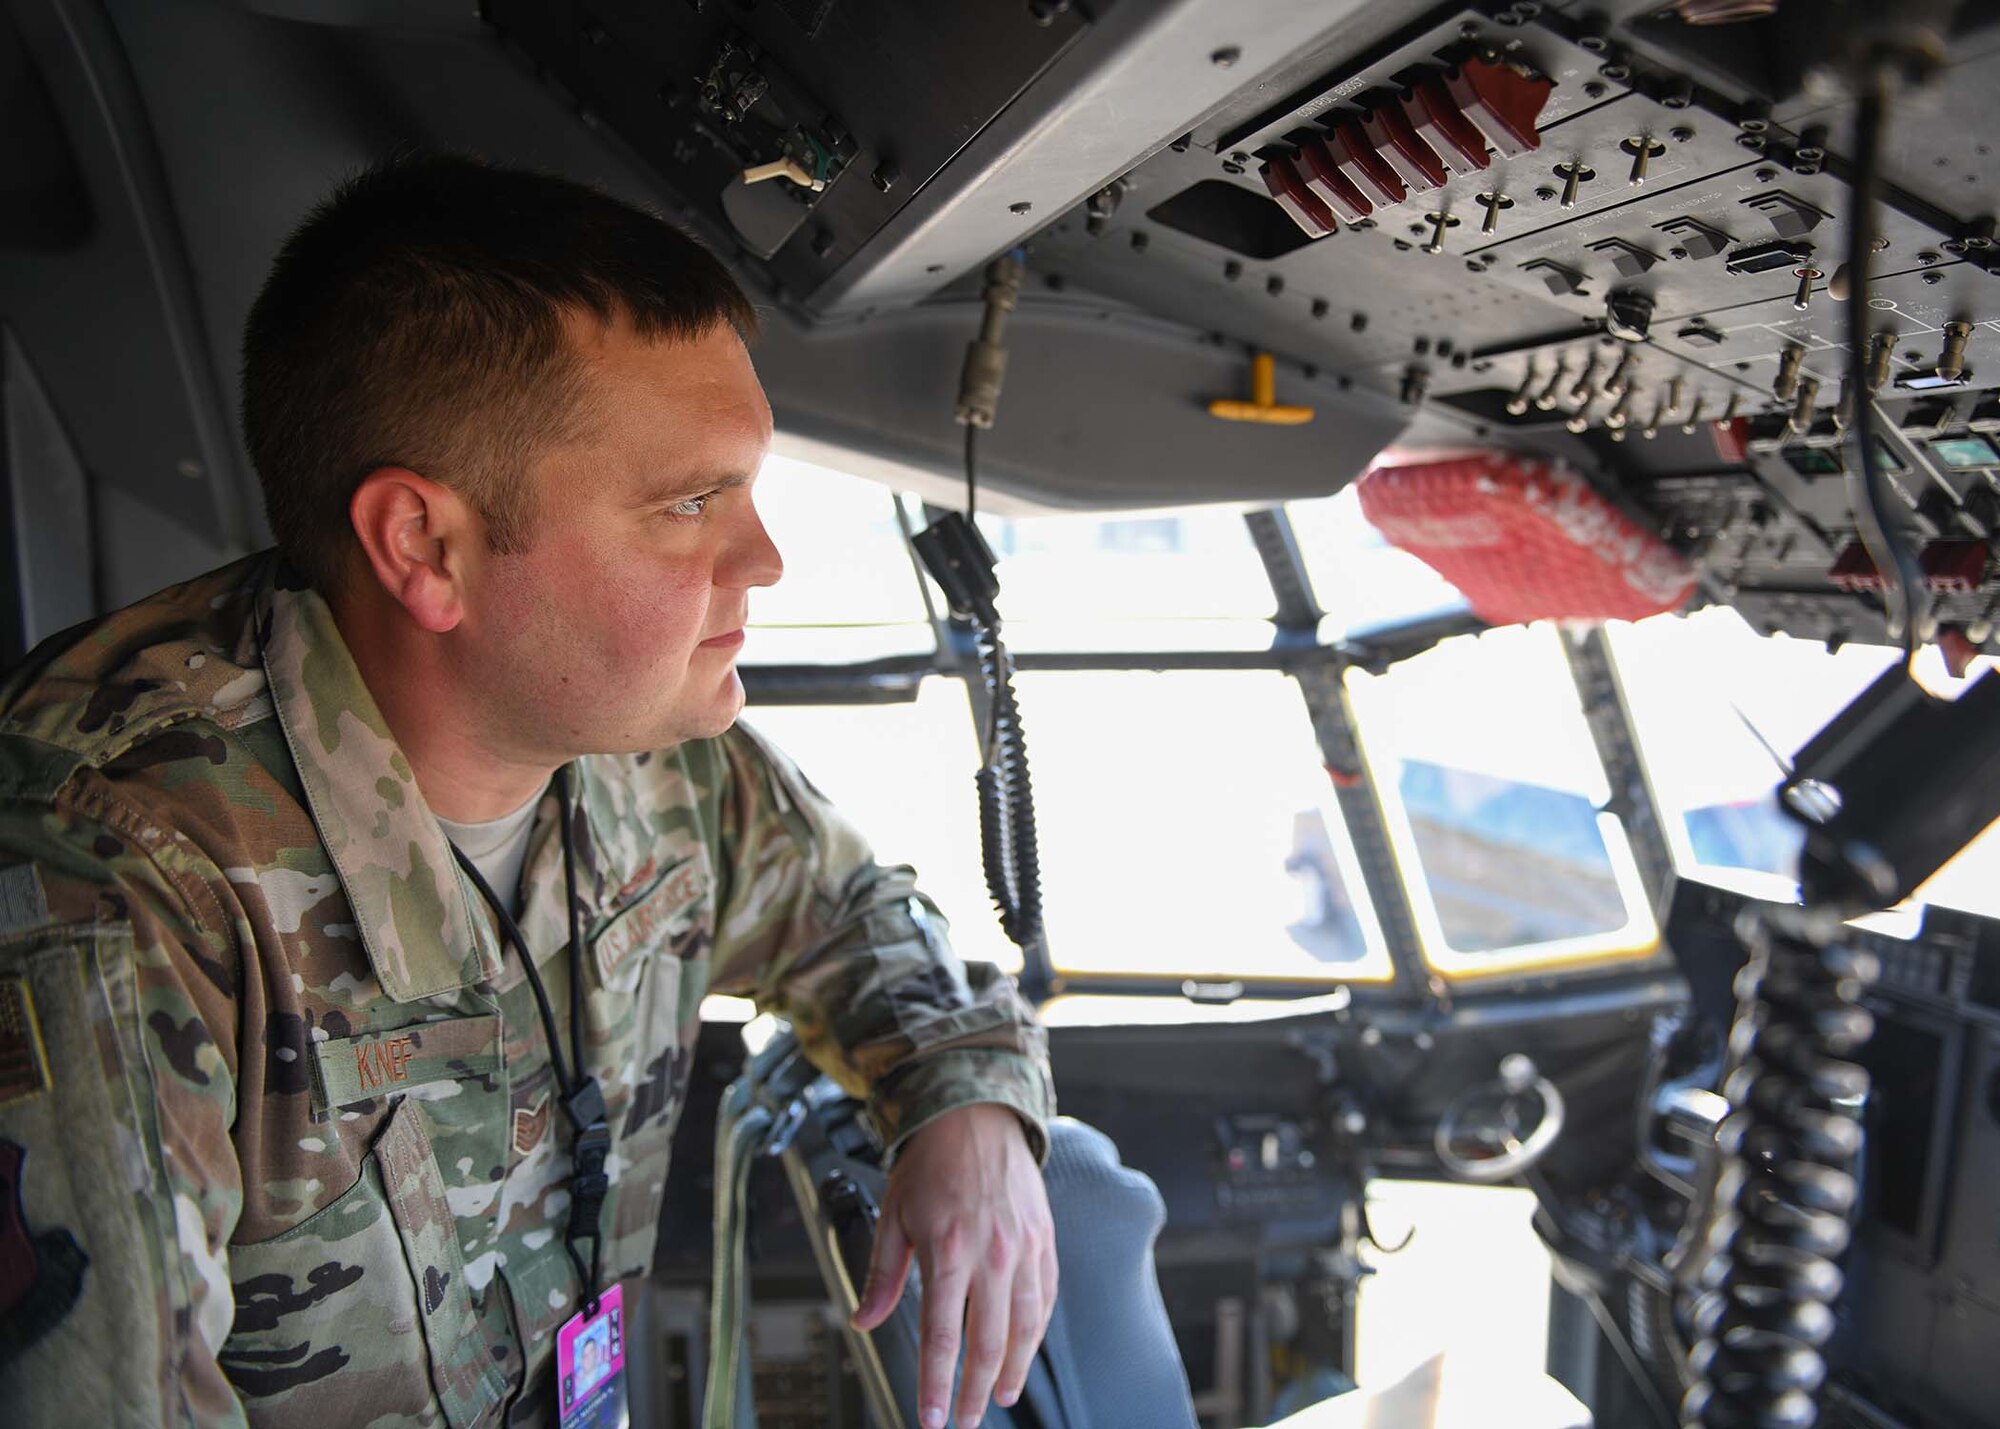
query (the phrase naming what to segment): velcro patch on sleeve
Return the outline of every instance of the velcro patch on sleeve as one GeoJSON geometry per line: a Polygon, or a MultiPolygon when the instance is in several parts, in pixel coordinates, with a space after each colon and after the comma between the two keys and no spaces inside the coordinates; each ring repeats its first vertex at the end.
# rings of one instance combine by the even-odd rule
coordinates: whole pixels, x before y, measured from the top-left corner
{"type": "Polygon", "coordinates": [[[429,1021],[318,1043],[314,1049],[319,1085],[329,1107],[337,1107],[406,1091],[439,1081],[475,1078],[500,1072],[502,1064],[499,1016],[490,1015],[429,1021]]]}

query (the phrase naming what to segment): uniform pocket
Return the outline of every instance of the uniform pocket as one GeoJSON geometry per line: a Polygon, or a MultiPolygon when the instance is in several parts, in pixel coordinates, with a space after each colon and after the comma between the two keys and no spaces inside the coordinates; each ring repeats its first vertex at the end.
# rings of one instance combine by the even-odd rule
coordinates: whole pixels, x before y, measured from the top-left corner
{"type": "Polygon", "coordinates": [[[504,1398],[509,1386],[493,1360],[475,1315],[459,1247],[457,1226],[432,1148],[423,1105],[408,1096],[398,1104],[374,1150],[420,1309],[436,1390],[452,1429],[464,1429],[504,1398]]]}
{"type": "Polygon", "coordinates": [[[225,1371],[262,1423],[321,1425],[332,1407],[342,1422],[390,1420],[465,1429],[502,1401],[507,1388],[474,1318],[450,1216],[420,1104],[406,1097],[395,1106],[355,1186],[294,1228],[268,1241],[231,1247],[231,1266],[237,1305],[235,1325],[220,1357],[225,1371]],[[338,1373],[338,1406],[314,1387],[338,1373]]]}

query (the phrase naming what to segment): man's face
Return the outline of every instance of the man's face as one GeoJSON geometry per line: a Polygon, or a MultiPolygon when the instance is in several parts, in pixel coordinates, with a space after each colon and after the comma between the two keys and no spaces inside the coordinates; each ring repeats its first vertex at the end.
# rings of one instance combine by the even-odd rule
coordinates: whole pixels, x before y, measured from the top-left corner
{"type": "Polygon", "coordinates": [[[644,342],[624,319],[608,327],[592,319],[570,323],[570,337],[584,364],[590,415],[578,440],[544,453],[531,470],[536,505],[527,550],[504,556],[481,551],[469,563],[461,674],[482,694],[481,722],[509,753],[562,760],[583,753],[635,752],[719,734],[735,720],[744,698],[735,667],[751,588],[775,583],[783,565],[751,502],[751,485],[772,440],[771,413],[741,340],[725,325],[694,341],[644,342]]]}

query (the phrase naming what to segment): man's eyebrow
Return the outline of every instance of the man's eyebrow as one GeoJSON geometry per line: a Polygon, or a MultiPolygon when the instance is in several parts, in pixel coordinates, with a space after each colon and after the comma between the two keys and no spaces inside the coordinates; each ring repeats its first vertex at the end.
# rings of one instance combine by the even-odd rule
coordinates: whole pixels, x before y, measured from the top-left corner
{"type": "Polygon", "coordinates": [[[642,506],[670,503],[713,492],[735,489],[749,485],[755,474],[744,471],[687,478],[661,479],[644,487],[634,503],[642,506]]]}

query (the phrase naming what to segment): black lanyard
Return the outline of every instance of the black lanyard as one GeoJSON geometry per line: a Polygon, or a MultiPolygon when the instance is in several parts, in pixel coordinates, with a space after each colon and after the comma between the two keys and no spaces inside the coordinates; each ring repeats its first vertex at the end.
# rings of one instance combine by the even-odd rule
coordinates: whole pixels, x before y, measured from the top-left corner
{"type": "Polygon", "coordinates": [[[604,1100],[598,1083],[585,1069],[583,1042],[583,915],[577,893],[576,864],[568,766],[556,770],[569,928],[570,1020],[569,1059],[565,1060],[554,1014],[527,943],[513,915],[474,865],[454,843],[451,847],[456,861],[497,917],[504,945],[510,943],[517,949],[540,1015],[563,1108],[573,1129],[570,1201],[564,1243],[582,1284],[586,1316],[598,1313],[601,1239],[600,1216],[610,1181],[604,1169],[611,1145],[604,1100]],[[587,1261],[579,1247],[585,1240],[590,1244],[587,1261]]]}

